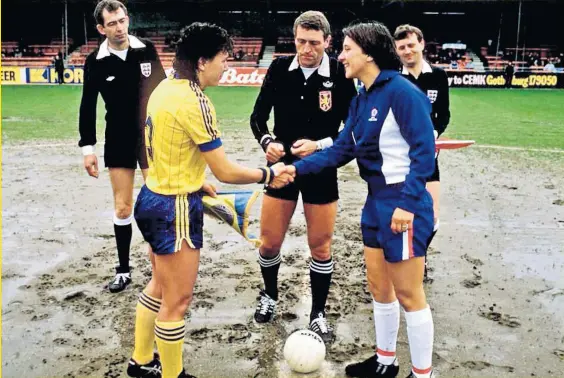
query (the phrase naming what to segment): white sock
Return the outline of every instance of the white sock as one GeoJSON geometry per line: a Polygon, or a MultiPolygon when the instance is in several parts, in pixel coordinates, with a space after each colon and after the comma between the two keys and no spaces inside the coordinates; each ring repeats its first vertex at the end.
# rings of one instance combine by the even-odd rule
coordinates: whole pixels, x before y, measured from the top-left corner
{"type": "Polygon", "coordinates": [[[380,303],[373,300],[373,308],[376,336],[376,341],[378,361],[385,365],[391,365],[396,358],[396,349],[397,339],[400,321],[400,309],[399,302],[397,301],[390,303],[380,303]]]}
{"type": "Polygon", "coordinates": [[[432,316],[429,306],[424,309],[412,312],[405,312],[410,351],[412,363],[412,370],[416,378],[430,378],[432,370],[432,358],[433,346],[434,328],[432,316]]]}

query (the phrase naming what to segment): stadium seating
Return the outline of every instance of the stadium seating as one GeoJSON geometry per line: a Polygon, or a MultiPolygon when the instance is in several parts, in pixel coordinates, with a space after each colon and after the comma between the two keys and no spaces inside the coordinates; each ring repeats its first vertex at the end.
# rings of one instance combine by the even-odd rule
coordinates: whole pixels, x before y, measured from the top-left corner
{"type": "MultiPolygon", "coordinates": [[[[64,50],[64,43],[59,39],[53,39],[50,44],[33,44],[26,46],[26,54],[20,54],[18,42],[12,41],[2,42],[2,64],[6,66],[16,66],[43,67],[52,65],[53,58],[60,52],[64,50]]],[[[234,37],[234,54],[229,58],[230,66],[239,67],[256,67],[262,48],[262,38],[256,37],[234,37]],[[234,59],[236,54],[241,54],[237,56],[238,60],[234,59]]],[[[66,65],[83,65],[87,56],[98,47],[102,39],[90,39],[84,44],[79,46],[69,53],[69,58],[66,65]]],[[[150,37],[157,51],[165,69],[171,68],[174,57],[174,48],[167,43],[165,35],[150,37]]],[[[69,40],[70,45],[73,40],[69,40]]]]}
{"type": "MultiPolygon", "coordinates": [[[[233,56],[229,58],[230,66],[235,66],[252,67],[256,66],[262,47],[262,39],[257,37],[234,37],[234,55],[241,50],[244,54],[240,61],[236,61],[233,56]]],[[[166,36],[151,36],[151,40],[154,44],[163,65],[167,69],[171,67],[174,57],[174,48],[169,45],[165,42],[166,36]]],[[[89,53],[96,49],[100,41],[97,39],[91,39],[72,53],[68,64],[75,65],[82,65],[89,53]]]]}
{"type": "Polygon", "coordinates": [[[489,70],[504,70],[510,61],[517,71],[540,72],[545,72],[545,63],[549,61],[554,61],[558,69],[562,68],[562,63],[557,50],[556,47],[539,47],[519,48],[517,51],[517,60],[515,60],[515,47],[510,47],[499,50],[499,55],[488,54],[488,47],[481,47],[481,53],[487,62],[489,70]]]}
{"type": "MultiPolygon", "coordinates": [[[[456,59],[452,59],[454,50],[450,51],[442,49],[442,44],[435,42],[428,42],[426,48],[426,57],[433,64],[448,70],[462,71],[479,69],[483,71],[482,62],[487,70],[504,70],[510,60],[518,71],[524,70],[534,72],[542,72],[544,68],[544,62],[558,56],[556,49],[551,47],[534,47],[518,50],[518,60],[514,60],[515,54],[515,47],[504,48],[499,55],[489,55],[487,47],[481,47],[481,58],[469,50],[464,51],[456,50],[456,59]],[[475,67],[466,67],[472,59],[475,67]]],[[[23,48],[19,42],[13,41],[2,41],[2,64],[6,66],[40,67],[51,66],[54,58],[59,52],[64,50],[64,42],[59,38],[55,38],[48,44],[29,44],[23,48]]],[[[229,58],[230,66],[235,67],[258,67],[260,56],[263,50],[263,39],[259,37],[238,37],[233,37],[234,43],[233,55],[229,58]]],[[[171,43],[171,37],[164,34],[150,36],[154,44],[165,69],[171,68],[174,57],[174,48],[171,43]]],[[[87,55],[97,48],[102,38],[89,39],[85,44],[76,47],[70,54],[66,65],[83,65],[87,55]]],[[[294,37],[290,36],[282,36],[277,38],[272,58],[295,55],[294,37]]],[[[558,61],[557,68],[562,65],[560,56],[558,61]]],[[[73,39],[69,39],[71,46],[73,39]]],[[[329,50],[332,51],[332,45],[329,50]]]]}
{"type": "MultiPolygon", "coordinates": [[[[48,44],[31,44],[22,46],[19,42],[13,41],[2,41],[2,65],[9,66],[17,66],[42,67],[51,65],[54,57],[60,52],[64,52],[64,43],[59,39],[54,39],[48,44]]],[[[69,44],[72,44],[72,39],[69,39],[69,44]]]]}
{"type": "MultiPolygon", "coordinates": [[[[431,47],[431,51],[426,51],[426,58],[433,64],[446,70],[464,71],[469,69],[474,70],[474,68],[466,68],[466,65],[472,60],[476,61],[479,58],[472,56],[471,52],[467,50],[465,51],[460,50],[459,58],[455,60],[445,59],[448,52],[447,50],[442,50],[442,44],[430,42],[427,47],[431,47]]],[[[289,36],[278,37],[274,52],[272,56],[274,58],[282,56],[291,56],[295,54],[294,38],[289,36]]],[[[333,41],[332,39],[328,49],[329,53],[333,52],[333,56],[337,56],[339,51],[333,49],[333,41]]]]}

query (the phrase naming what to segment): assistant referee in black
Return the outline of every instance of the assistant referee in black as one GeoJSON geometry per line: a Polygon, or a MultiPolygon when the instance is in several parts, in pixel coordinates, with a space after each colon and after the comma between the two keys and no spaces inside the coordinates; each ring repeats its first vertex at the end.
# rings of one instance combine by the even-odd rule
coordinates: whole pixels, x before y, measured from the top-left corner
{"type": "MultiPolygon", "coordinates": [[[[397,52],[403,65],[402,74],[421,89],[428,97],[432,105],[432,112],[431,116],[434,126],[436,138],[444,132],[450,121],[448,76],[445,71],[438,67],[431,66],[423,57],[423,52],[425,45],[423,34],[420,29],[411,25],[406,24],[397,27],[394,34],[397,52]]],[[[433,199],[434,215],[434,230],[428,242],[429,246],[439,227],[440,195],[440,176],[438,155],[435,164],[435,170],[432,176],[428,178],[426,187],[433,199]]],[[[425,269],[425,278],[427,278],[427,269],[425,269]]]]}
{"type": "Polygon", "coordinates": [[[132,222],[133,190],[135,170],[139,164],[145,178],[148,165],[144,145],[144,137],[143,133],[148,99],[153,90],[165,77],[165,73],[155,48],[151,42],[128,34],[129,19],[127,9],[121,2],[114,0],[102,0],[96,6],[94,15],[99,33],[106,37],[105,41],[87,57],[84,69],[84,81],[79,120],[80,146],[84,156],[84,167],[90,176],[97,178],[99,174],[98,163],[94,148],[97,142],[96,133],[96,111],[98,94],[102,95],[106,108],[106,122],[104,152],[104,162],[109,171],[113,191],[115,212],[113,218],[114,228],[119,260],[115,277],[109,285],[109,291],[114,292],[122,291],[131,281],[129,256],[132,233],[132,222]]]}

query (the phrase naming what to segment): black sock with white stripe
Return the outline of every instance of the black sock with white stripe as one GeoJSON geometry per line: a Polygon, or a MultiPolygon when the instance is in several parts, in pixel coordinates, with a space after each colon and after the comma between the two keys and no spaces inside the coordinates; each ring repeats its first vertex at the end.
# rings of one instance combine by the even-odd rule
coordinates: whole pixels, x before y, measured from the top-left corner
{"type": "Polygon", "coordinates": [[[265,291],[267,295],[271,298],[276,301],[278,300],[278,289],[277,285],[278,273],[281,261],[281,254],[279,253],[275,256],[271,257],[267,257],[263,256],[259,253],[259,263],[265,286],[265,291]]]}
{"type": "Polygon", "coordinates": [[[312,309],[311,316],[312,320],[319,312],[325,313],[325,306],[331,282],[333,270],[333,262],[331,257],[325,261],[319,261],[312,258],[310,265],[310,273],[312,296],[312,309]]]}
{"type": "Polygon", "coordinates": [[[118,253],[119,262],[118,273],[129,273],[130,271],[129,260],[130,248],[132,237],[132,226],[133,214],[127,218],[123,219],[118,218],[115,214],[113,219],[115,236],[118,253]]]}

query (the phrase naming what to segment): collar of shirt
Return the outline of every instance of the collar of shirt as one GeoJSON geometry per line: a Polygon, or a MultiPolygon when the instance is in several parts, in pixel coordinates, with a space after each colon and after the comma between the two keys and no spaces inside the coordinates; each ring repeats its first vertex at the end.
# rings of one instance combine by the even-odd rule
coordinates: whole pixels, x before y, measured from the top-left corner
{"type": "MultiPolygon", "coordinates": [[[[330,66],[329,57],[324,51],[324,54],[320,65],[317,71],[319,75],[326,77],[330,77],[330,66]]],[[[293,60],[288,69],[288,71],[292,71],[297,69],[301,67],[300,66],[298,60],[298,55],[296,54],[293,60]]]]}
{"type": "Polygon", "coordinates": [[[128,49],[122,50],[116,50],[108,46],[108,50],[113,54],[117,56],[123,60],[124,61],[125,61],[127,57],[128,49]]]}
{"type": "MultiPolygon", "coordinates": [[[[432,68],[428,62],[424,60],[423,59],[422,72],[420,73],[432,73],[432,68]]],[[[407,75],[409,75],[410,74],[407,68],[408,67],[403,66],[402,70],[402,74],[407,75]]]]}
{"type": "Polygon", "coordinates": [[[363,86],[359,91],[360,94],[365,94],[368,92],[370,92],[376,87],[382,86],[396,76],[398,76],[400,73],[394,70],[382,70],[368,90],[363,86]]]}
{"type": "MultiPolygon", "coordinates": [[[[109,46],[108,39],[106,39],[100,46],[96,59],[101,59],[110,56],[109,46]]],[[[145,48],[147,46],[142,42],[136,37],[131,35],[128,35],[129,43],[130,48],[135,49],[145,48]]]]}

